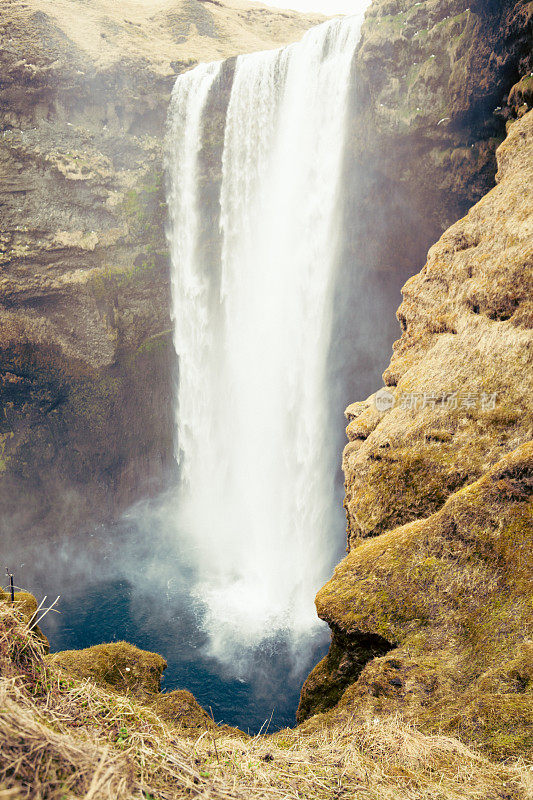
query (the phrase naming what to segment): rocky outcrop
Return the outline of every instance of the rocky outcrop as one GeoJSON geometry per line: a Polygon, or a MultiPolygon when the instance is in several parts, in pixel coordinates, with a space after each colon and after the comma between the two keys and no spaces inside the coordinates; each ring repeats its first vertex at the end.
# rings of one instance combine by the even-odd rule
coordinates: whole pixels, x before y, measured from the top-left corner
{"type": "Polygon", "coordinates": [[[165,659],[157,654],[144,651],[126,642],[114,642],[94,646],[80,650],[62,651],[49,656],[50,663],[58,666],[67,672],[79,678],[86,678],[97,685],[123,693],[129,692],[141,697],[160,692],[162,674],[167,665],[165,659]]]}
{"type": "Polygon", "coordinates": [[[317,597],[318,614],[332,626],[333,642],[329,655],[314,670],[303,689],[299,720],[325,708],[312,697],[342,694],[337,713],[371,708],[374,713],[398,711],[428,728],[457,731],[500,756],[532,751],[531,722],[533,715],[532,511],[533,471],[533,303],[533,113],[529,113],[509,127],[509,135],[498,151],[498,185],[431,248],[424,270],[407,282],[398,316],[403,332],[384,377],[386,387],[366,401],[348,407],[348,444],[344,452],[349,554],[317,597]],[[386,653],[357,665],[353,656],[371,636],[389,644],[386,653]]]}
{"type": "MultiPolygon", "coordinates": [[[[161,692],[161,681],[163,672],[167,666],[165,659],[157,654],[142,650],[126,642],[114,642],[94,646],[80,650],[61,651],[47,657],[47,663],[73,678],[87,681],[108,691],[135,697],[137,701],[153,710],[159,719],[178,726],[182,734],[193,733],[216,727],[214,721],[197,702],[192,694],[185,690],[176,690],[166,693],[161,692]]],[[[117,735],[120,739],[120,730],[117,735]]]]}
{"type": "Polygon", "coordinates": [[[0,365],[0,495],[3,540],[77,529],[85,523],[108,519],[139,496],[161,489],[173,469],[173,355],[170,313],[170,289],[163,168],[164,129],[170,94],[176,75],[199,60],[208,60],[287,43],[320,19],[234,2],[201,2],[197,0],[162,0],[150,3],[67,0],[59,5],[52,0],[4,0],[0,17],[0,365]]]}
{"type": "Polygon", "coordinates": [[[514,85],[533,70],[533,10],[529,2],[495,2],[460,0],[426,0],[414,3],[409,0],[375,0],[368,11],[357,60],[357,96],[362,124],[356,147],[360,154],[372,158],[381,178],[393,180],[399,190],[410,188],[409,205],[436,224],[448,227],[493,186],[496,147],[504,136],[502,122],[511,118],[523,101],[514,85]],[[509,94],[513,109],[508,107],[509,94]]]}
{"type": "Polygon", "coordinates": [[[359,539],[384,532],[401,523],[427,516],[438,509],[450,494],[481,476],[487,467],[531,436],[531,332],[532,263],[531,198],[532,114],[515,125],[499,151],[499,185],[443,236],[430,252],[424,271],[407,282],[398,316],[403,332],[383,379],[396,406],[384,413],[377,410],[375,398],[349,407],[347,435],[350,441],[344,452],[349,548],[359,539]]]}

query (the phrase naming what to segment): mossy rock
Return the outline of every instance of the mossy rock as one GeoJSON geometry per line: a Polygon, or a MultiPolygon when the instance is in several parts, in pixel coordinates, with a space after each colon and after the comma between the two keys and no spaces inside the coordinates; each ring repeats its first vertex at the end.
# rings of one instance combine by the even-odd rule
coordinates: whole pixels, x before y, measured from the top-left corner
{"type": "Polygon", "coordinates": [[[351,637],[343,635],[341,631],[335,630],[332,636],[332,642],[328,653],[315,667],[306,680],[303,688],[297,713],[297,721],[302,722],[312,713],[316,714],[332,707],[340,700],[347,686],[355,682],[368,662],[392,649],[392,645],[380,636],[372,635],[363,635],[351,637]]]}
{"type": "MultiPolygon", "coordinates": [[[[533,716],[533,599],[531,579],[533,572],[533,504],[533,442],[528,442],[502,459],[479,480],[453,493],[438,513],[367,540],[351,551],[316,598],[318,614],[348,641],[371,635],[382,637],[395,648],[378,659],[368,652],[364,669],[346,675],[345,689],[338,707],[356,715],[363,709],[375,714],[401,713],[426,730],[455,733],[498,757],[532,754],[531,723],[533,716]]],[[[348,650],[345,644],[337,654],[335,640],[329,655],[312,671],[301,693],[306,714],[324,712],[325,700],[334,704],[348,650]]]]}
{"type": "Polygon", "coordinates": [[[61,667],[67,672],[78,678],[87,679],[99,686],[122,693],[130,693],[141,696],[160,692],[162,674],[168,664],[162,656],[140,649],[126,642],[100,644],[81,650],[62,651],[49,656],[50,662],[61,667]]]}
{"type": "Polygon", "coordinates": [[[186,690],[175,690],[171,692],[159,694],[153,699],[151,706],[160,718],[166,721],[177,725],[181,728],[195,732],[217,728],[210,716],[198,703],[192,694],[186,690]]]}
{"type": "Polygon", "coordinates": [[[509,106],[517,110],[523,107],[524,105],[530,109],[533,105],[533,75],[528,75],[520,80],[512,89],[509,95],[508,102],[509,106]]]}

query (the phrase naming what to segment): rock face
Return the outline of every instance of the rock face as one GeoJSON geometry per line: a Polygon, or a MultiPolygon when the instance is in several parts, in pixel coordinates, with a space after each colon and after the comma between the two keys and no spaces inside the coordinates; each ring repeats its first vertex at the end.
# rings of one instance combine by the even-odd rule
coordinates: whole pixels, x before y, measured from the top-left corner
{"type": "MultiPolygon", "coordinates": [[[[358,106],[363,121],[357,146],[361,153],[372,158],[379,175],[393,179],[406,193],[410,188],[410,203],[427,219],[433,217],[434,224],[448,227],[493,186],[495,150],[502,138],[501,120],[510,118],[510,110],[502,108],[514,84],[533,69],[532,39],[533,11],[530,3],[511,0],[496,2],[460,0],[429,0],[414,3],[409,0],[375,0],[368,12],[357,60],[358,106]]],[[[517,90],[513,90],[512,103],[521,103],[517,90]]]]}
{"type": "Polygon", "coordinates": [[[318,615],[329,623],[334,634],[330,653],[312,672],[303,688],[299,720],[331,707],[341,697],[338,709],[355,713],[362,707],[379,712],[400,711],[428,728],[457,731],[500,756],[532,749],[533,689],[533,547],[533,423],[533,112],[514,123],[498,152],[498,185],[432,247],[423,271],[407,282],[398,316],[403,332],[384,377],[387,389],[347,409],[349,442],[343,454],[349,553],[317,597],[318,615]],[[382,652],[378,656],[366,647],[369,641],[379,642],[382,652]]]}
{"type": "Polygon", "coordinates": [[[170,294],[163,164],[164,129],[170,93],[177,73],[201,59],[208,60],[291,42],[320,19],[238,2],[201,2],[197,0],[157,0],[151,3],[67,0],[3,0],[0,18],[0,388],[3,403],[0,424],[0,496],[3,539],[68,531],[92,520],[106,520],[141,494],[159,490],[173,470],[173,350],[171,341],[170,294]]]}
{"type": "Polygon", "coordinates": [[[341,376],[352,370],[352,396],[364,397],[372,392],[389,357],[390,345],[397,336],[394,317],[403,283],[423,266],[429,246],[493,186],[496,169],[495,151],[505,136],[505,123],[531,107],[531,74],[533,70],[533,8],[529,2],[496,2],[461,0],[374,0],[368,11],[355,64],[356,87],[346,167],[346,229],[350,234],[345,253],[346,282],[356,283],[355,297],[365,296],[364,308],[355,310],[347,292],[337,300],[352,347],[349,355],[338,368],[341,376]],[[361,316],[370,335],[361,336],[361,316]]]}

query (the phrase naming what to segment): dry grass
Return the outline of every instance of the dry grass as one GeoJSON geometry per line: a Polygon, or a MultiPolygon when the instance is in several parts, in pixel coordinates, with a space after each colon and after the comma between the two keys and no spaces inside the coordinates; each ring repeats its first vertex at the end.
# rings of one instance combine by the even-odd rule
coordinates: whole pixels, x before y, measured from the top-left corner
{"type": "Polygon", "coordinates": [[[369,718],[362,724],[347,716],[316,718],[301,728],[250,738],[223,729],[209,730],[192,739],[179,726],[165,723],[151,710],[133,698],[110,693],[86,681],[74,680],[43,660],[42,646],[4,603],[0,602],[0,655],[3,667],[0,683],[0,800],[52,800],[145,798],[167,800],[195,797],[216,800],[246,800],[359,798],[369,800],[522,800],[533,797],[532,774],[526,765],[497,766],[452,738],[423,735],[397,717],[381,720],[369,718]]]}
{"type": "Polygon", "coordinates": [[[255,51],[274,48],[299,40],[310,27],[324,21],[325,17],[319,14],[303,14],[249,3],[244,0],[218,0],[197,6],[184,0],[90,0],[2,0],[1,5],[20,19],[38,11],[64,35],[67,46],[75,46],[77,53],[84,53],[101,68],[108,68],[119,63],[130,63],[133,59],[140,69],[148,64],[155,73],[173,74],[171,63],[177,60],[186,63],[215,60],[255,51]]]}
{"type": "Polygon", "coordinates": [[[13,681],[2,680],[0,684],[0,714],[2,725],[0,733],[1,761],[0,774],[9,792],[9,785],[12,780],[23,796],[36,797],[83,797],[87,800],[114,796],[120,798],[140,795],[131,779],[131,766],[122,754],[114,754],[89,739],[74,737],[66,732],[54,730],[54,717],[40,713],[13,681]]]}

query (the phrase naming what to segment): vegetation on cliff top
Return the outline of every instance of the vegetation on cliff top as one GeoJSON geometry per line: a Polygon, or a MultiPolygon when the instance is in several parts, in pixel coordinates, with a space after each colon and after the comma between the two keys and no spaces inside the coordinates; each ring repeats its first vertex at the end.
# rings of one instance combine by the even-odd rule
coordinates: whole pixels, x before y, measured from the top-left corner
{"type": "Polygon", "coordinates": [[[355,722],[349,713],[334,723],[320,722],[311,729],[299,728],[251,738],[241,733],[207,724],[193,731],[177,717],[159,715],[159,709],[131,694],[100,687],[87,678],[76,677],[44,657],[43,643],[29,632],[26,618],[3,598],[0,602],[0,796],[3,800],[97,800],[208,798],[212,800],[264,800],[277,798],[319,800],[357,796],[378,800],[526,800],[532,787],[531,771],[518,764],[496,765],[454,739],[440,736],[424,736],[395,716],[382,722],[371,716],[355,722]]]}

